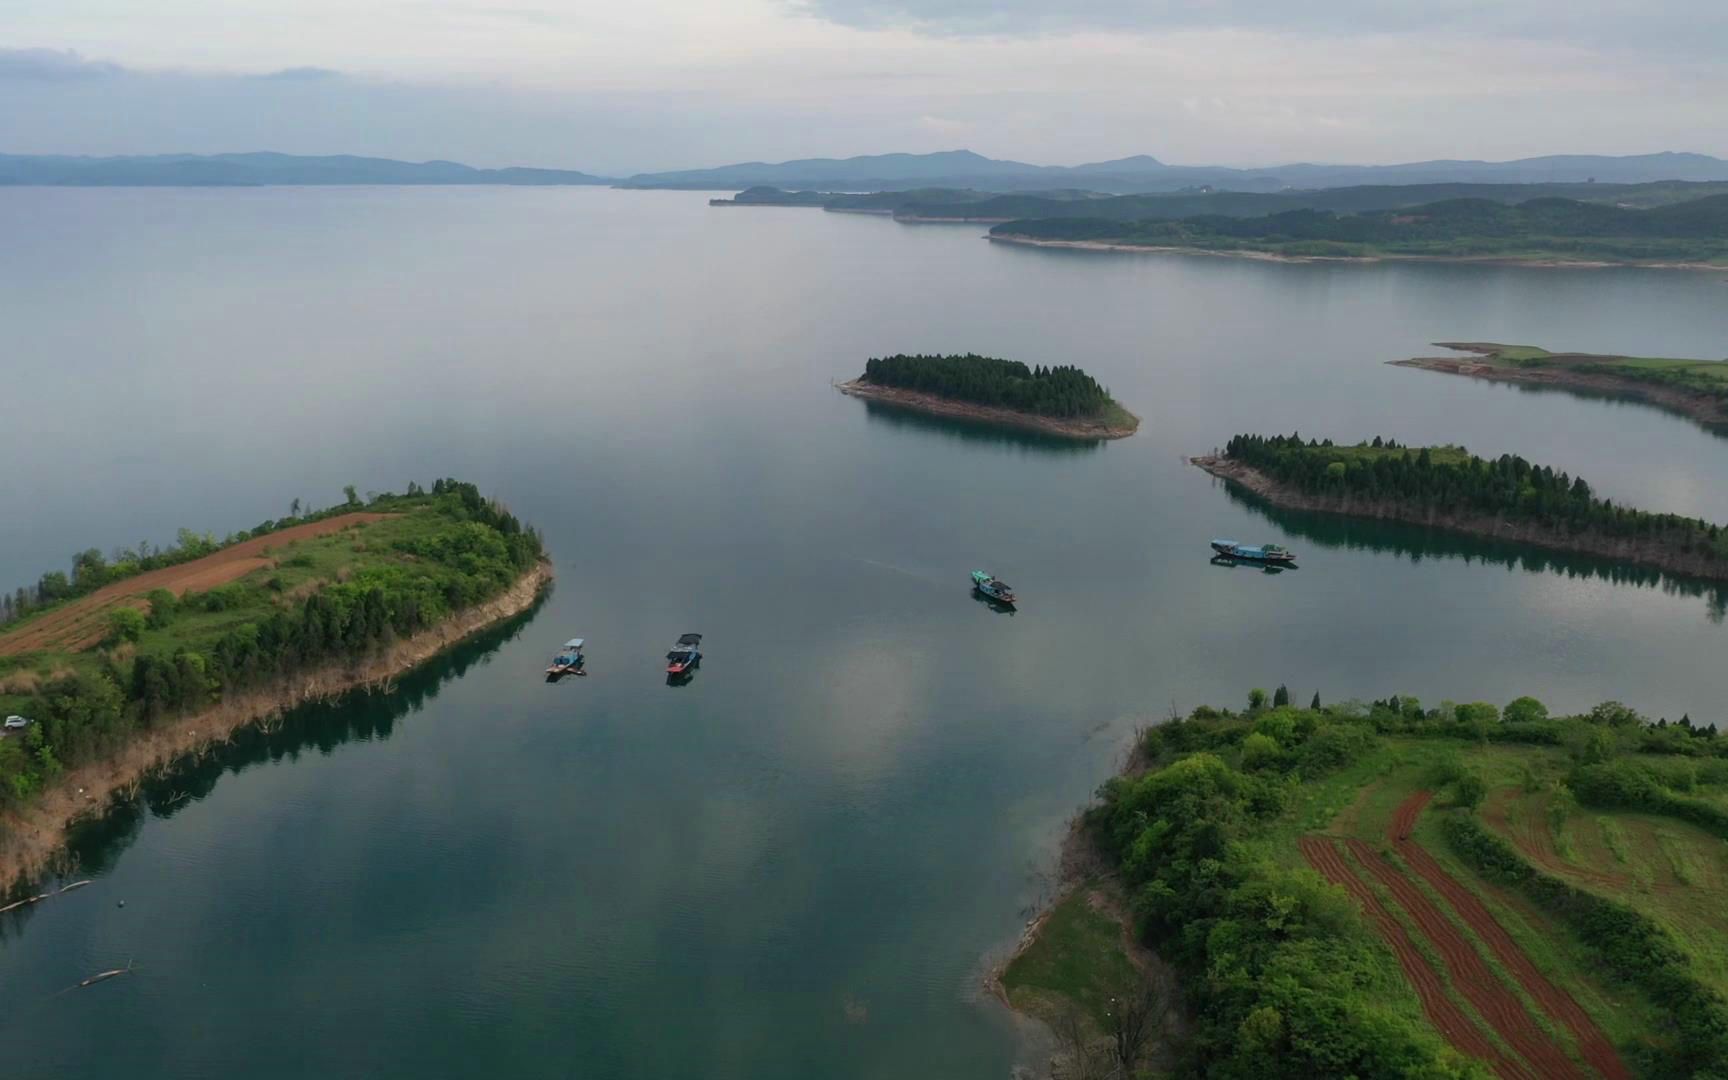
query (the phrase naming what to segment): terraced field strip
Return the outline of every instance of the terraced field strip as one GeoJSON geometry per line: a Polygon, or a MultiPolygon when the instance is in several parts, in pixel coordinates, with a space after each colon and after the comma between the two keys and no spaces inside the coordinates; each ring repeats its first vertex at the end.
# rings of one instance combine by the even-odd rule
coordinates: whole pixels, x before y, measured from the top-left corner
{"type": "Polygon", "coordinates": [[[1509,1046],[1535,1066],[1542,1076],[1583,1079],[1588,1075],[1546,1035],[1516,995],[1491,970],[1471,942],[1407,876],[1365,841],[1351,839],[1344,841],[1358,863],[1387,889],[1440,954],[1453,985],[1509,1046]]]}
{"type": "Polygon", "coordinates": [[[1406,864],[1448,902],[1463,922],[1482,940],[1542,1010],[1562,1023],[1572,1033],[1587,1064],[1608,1080],[1631,1080],[1632,1075],[1605,1034],[1569,993],[1550,982],[1504,929],[1478,897],[1452,877],[1429,853],[1410,837],[1418,817],[1432,796],[1432,792],[1418,791],[1396,809],[1387,837],[1406,864]]]}
{"type": "Polygon", "coordinates": [[[1515,801],[1520,793],[1514,788],[1498,794],[1484,805],[1482,815],[1485,825],[1515,846],[1528,860],[1552,874],[1580,885],[1615,892],[1639,892],[1651,889],[1663,892],[1674,892],[1688,887],[1673,880],[1643,880],[1634,874],[1608,870],[1598,866],[1584,865],[1560,855],[1549,828],[1544,822],[1532,821],[1528,815],[1521,821],[1515,820],[1508,803],[1515,801]]]}
{"type": "Polygon", "coordinates": [[[142,573],[100,588],[89,595],[55,609],[0,637],[0,657],[47,650],[78,651],[96,645],[107,633],[106,614],[118,606],[144,607],[144,595],[161,587],[178,596],[190,592],[206,591],[272,564],[266,553],[298,540],[315,538],[396,515],[373,512],[355,512],[291,527],[228,546],[208,556],[182,564],[142,573]]]}
{"type": "Polygon", "coordinates": [[[1427,1019],[1457,1051],[1486,1063],[1503,1080],[1539,1080],[1523,1063],[1505,1055],[1449,996],[1443,983],[1403,926],[1383,905],[1377,895],[1353,872],[1331,840],[1313,835],[1299,838],[1299,848],[1310,865],[1333,884],[1344,888],[1361,906],[1382,937],[1390,944],[1407,981],[1415,990],[1427,1019]]]}

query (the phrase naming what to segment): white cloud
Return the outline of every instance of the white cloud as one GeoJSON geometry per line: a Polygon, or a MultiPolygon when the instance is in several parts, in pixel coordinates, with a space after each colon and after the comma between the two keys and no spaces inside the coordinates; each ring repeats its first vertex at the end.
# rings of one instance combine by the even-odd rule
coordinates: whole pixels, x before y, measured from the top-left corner
{"type": "Polygon", "coordinates": [[[22,152],[127,152],[253,148],[457,158],[480,164],[533,163],[611,172],[805,156],[955,148],[1042,162],[1076,162],[1146,152],[1174,162],[1267,164],[1294,159],[1374,161],[1685,149],[1728,155],[1721,105],[1728,100],[1728,5],[1712,0],[1658,0],[1629,17],[1619,1],[1342,0],[1301,5],[1263,0],[1222,0],[1200,5],[1164,0],[738,0],[648,0],[606,5],[535,0],[162,0],[15,0],[0,7],[0,40],[53,46],[0,52],[0,149],[22,152]]]}

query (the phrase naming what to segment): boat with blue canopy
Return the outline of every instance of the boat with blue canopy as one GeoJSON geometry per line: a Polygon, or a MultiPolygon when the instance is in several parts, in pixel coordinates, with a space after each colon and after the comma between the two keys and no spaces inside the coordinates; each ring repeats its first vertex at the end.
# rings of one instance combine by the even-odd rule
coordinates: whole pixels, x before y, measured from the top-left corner
{"type": "Polygon", "coordinates": [[[546,670],[547,675],[555,677],[571,673],[579,673],[585,659],[583,654],[584,638],[572,638],[563,645],[546,670]]]}
{"type": "Polygon", "coordinates": [[[1277,544],[1249,545],[1232,540],[1216,539],[1210,541],[1210,546],[1219,554],[1229,558],[1258,562],[1275,565],[1293,565],[1296,557],[1293,552],[1277,544]]]}

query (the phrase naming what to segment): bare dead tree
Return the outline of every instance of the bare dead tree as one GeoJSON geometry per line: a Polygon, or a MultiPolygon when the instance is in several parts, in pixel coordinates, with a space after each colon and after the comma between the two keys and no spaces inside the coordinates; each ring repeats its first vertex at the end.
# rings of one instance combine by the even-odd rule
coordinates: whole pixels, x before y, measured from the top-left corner
{"type": "Polygon", "coordinates": [[[1108,1080],[1111,1065],[1108,1053],[1097,1042],[1093,1027],[1078,1006],[1069,1006],[1053,1026],[1057,1036],[1059,1053],[1052,1065],[1052,1080],[1108,1080]]]}
{"type": "Polygon", "coordinates": [[[1144,978],[1131,990],[1110,999],[1105,1026],[1110,1042],[1110,1060],[1113,1076],[1131,1077],[1145,1055],[1154,1035],[1162,1029],[1170,1005],[1162,987],[1152,978],[1144,978]]]}

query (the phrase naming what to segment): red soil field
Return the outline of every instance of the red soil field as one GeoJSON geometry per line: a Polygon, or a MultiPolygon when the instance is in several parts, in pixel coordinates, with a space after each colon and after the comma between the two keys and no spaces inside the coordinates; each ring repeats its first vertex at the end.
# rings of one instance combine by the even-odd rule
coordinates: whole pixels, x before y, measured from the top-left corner
{"type": "Polygon", "coordinates": [[[1403,927],[1382,904],[1376,894],[1355,874],[1329,839],[1306,835],[1299,839],[1299,847],[1308,863],[1332,883],[1342,887],[1360,904],[1380,934],[1389,942],[1407,981],[1414,987],[1426,1018],[1454,1048],[1463,1054],[1486,1062],[1502,1080],[1537,1080],[1535,1075],[1523,1063],[1507,1057],[1448,996],[1443,983],[1403,927]]]}
{"type": "Polygon", "coordinates": [[[1546,1035],[1516,995],[1494,974],[1472,944],[1408,877],[1364,841],[1353,839],[1345,841],[1357,861],[1389,891],[1440,954],[1454,986],[1510,1047],[1536,1068],[1543,1077],[1585,1078],[1586,1074],[1546,1035]]]}
{"type": "Polygon", "coordinates": [[[178,595],[210,589],[239,578],[259,568],[273,565],[267,553],[294,541],[314,538],[394,516],[382,513],[356,512],[295,526],[236,544],[192,562],[143,573],[107,586],[52,611],[11,633],[0,636],[0,657],[38,651],[80,651],[99,643],[107,632],[107,613],[118,606],[145,607],[144,595],[160,587],[178,595]]]}
{"type": "Polygon", "coordinates": [[[1559,1020],[1572,1033],[1586,1062],[1607,1080],[1631,1080],[1632,1075],[1607,1037],[1570,994],[1550,982],[1536,967],[1476,895],[1461,885],[1415,841],[1408,839],[1418,816],[1431,798],[1432,792],[1415,792],[1396,810],[1388,835],[1401,859],[1444,899],[1547,1014],[1559,1020]]]}

